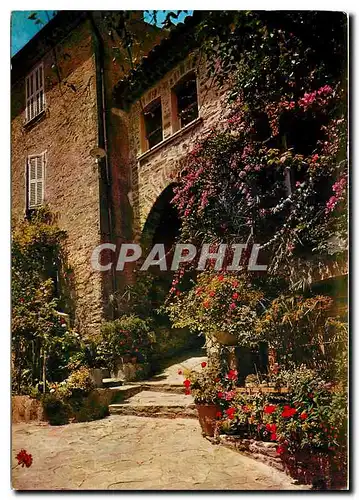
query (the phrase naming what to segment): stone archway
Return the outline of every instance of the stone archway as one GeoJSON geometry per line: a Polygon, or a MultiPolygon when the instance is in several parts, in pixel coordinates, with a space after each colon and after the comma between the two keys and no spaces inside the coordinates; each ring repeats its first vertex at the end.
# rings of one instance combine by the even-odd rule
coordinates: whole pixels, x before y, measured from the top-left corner
{"type": "Polygon", "coordinates": [[[141,234],[141,245],[145,248],[149,248],[158,243],[164,244],[166,253],[170,254],[173,247],[180,233],[181,222],[177,210],[171,202],[174,195],[173,187],[176,185],[172,183],[165,188],[157,198],[148,215],[141,234]]]}

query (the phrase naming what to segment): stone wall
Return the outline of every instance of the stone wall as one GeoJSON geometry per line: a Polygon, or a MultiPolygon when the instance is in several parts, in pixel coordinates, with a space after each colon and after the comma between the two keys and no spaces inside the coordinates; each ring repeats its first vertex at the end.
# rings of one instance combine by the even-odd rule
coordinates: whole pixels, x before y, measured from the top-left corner
{"type": "Polygon", "coordinates": [[[85,20],[53,49],[49,49],[42,59],[44,67],[46,109],[42,117],[25,126],[25,74],[12,84],[12,123],[11,128],[12,150],[12,217],[14,225],[25,216],[25,164],[28,155],[46,152],[45,202],[58,217],[59,226],[67,232],[68,263],[74,270],[73,278],[75,309],[75,325],[83,335],[90,335],[97,331],[102,317],[102,275],[92,270],[90,263],[91,253],[101,240],[99,189],[99,169],[90,154],[90,150],[98,145],[97,89],[96,82],[94,43],[90,22],[85,20]]]}
{"type": "Polygon", "coordinates": [[[172,176],[178,171],[179,161],[192,148],[199,138],[215,127],[223,116],[225,94],[218,91],[215,87],[211,87],[205,71],[205,64],[195,57],[195,54],[190,54],[187,59],[167,73],[161,80],[136,102],[131,107],[129,120],[131,177],[135,237],[139,238],[149,213],[157,198],[172,181],[172,176]],[[174,132],[173,114],[171,96],[171,90],[181,78],[191,71],[196,72],[199,114],[198,118],[178,131],[174,132]],[[145,153],[141,151],[141,119],[142,109],[157,97],[161,97],[163,132],[163,141],[145,153]]]}

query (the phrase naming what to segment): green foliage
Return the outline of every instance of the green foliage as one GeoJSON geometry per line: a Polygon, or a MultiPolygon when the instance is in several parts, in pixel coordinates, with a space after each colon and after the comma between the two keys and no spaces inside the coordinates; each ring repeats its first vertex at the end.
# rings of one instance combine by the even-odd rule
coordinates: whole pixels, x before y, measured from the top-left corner
{"type": "Polygon", "coordinates": [[[333,300],[327,296],[318,295],[307,297],[291,295],[287,296],[283,295],[272,301],[270,305],[257,323],[257,334],[272,347],[275,348],[280,366],[286,368],[298,366],[303,363],[312,368],[322,371],[323,376],[340,381],[346,380],[348,341],[346,324],[335,317],[330,316],[333,312],[333,300]]]}
{"type": "Polygon", "coordinates": [[[54,279],[58,271],[62,252],[62,247],[66,234],[58,228],[52,215],[44,208],[32,215],[32,219],[22,221],[13,232],[12,255],[12,358],[13,376],[12,380],[13,390],[18,393],[23,393],[29,391],[31,387],[43,379],[44,370],[47,380],[62,380],[67,374],[67,363],[72,352],[78,349],[78,336],[71,329],[64,318],[58,314],[59,302],[54,285],[54,279]]]}
{"type": "Polygon", "coordinates": [[[220,390],[221,368],[218,363],[211,363],[202,368],[201,371],[191,370],[185,370],[184,373],[185,380],[184,382],[186,394],[192,394],[196,404],[217,404],[218,400],[218,391],[220,390]]]}
{"type": "Polygon", "coordinates": [[[103,366],[109,367],[111,370],[115,369],[117,363],[120,358],[127,357],[135,357],[138,362],[146,362],[151,352],[154,336],[151,323],[133,315],[122,317],[113,321],[107,322],[102,325],[100,338],[97,347],[97,362],[101,362],[103,366]]]}
{"type": "Polygon", "coordinates": [[[216,274],[212,272],[203,272],[198,277],[196,285],[188,292],[176,294],[169,303],[167,309],[175,327],[187,327],[193,330],[212,337],[218,332],[225,332],[236,335],[241,345],[255,345],[257,341],[254,331],[257,321],[257,314],[264,308],[261,304],[263,293],[248,282],[245,275],[238,276],[228,273],[216,274]]]}
{"type": "Polygon", "coordinates": [[[253,395],[238,393],[228,398],[225,392],[220,403],[222,408],[223,416],[223,431],[243,435],[257,439],[277,442],[280,446],[279,453],[285,452],[293,453],[299,450],[317,450],[330,451],[342,449],[346,446],[347,434],[347,395],[344,387],[327,382],[315,371],[302,366],[297,369],[280,373],[278,382],[284,383],[288,388],[289,392],[285,395],[270,395],[259,393],[253,395]]]}
{"type": "Polygon", "coordinates": [[[66,388],[71,396],[75,396],[79,394],[84,395],[88,395],[96,387],[91,376],[89,369],[85,367],[83,367],[71,373],[69,377],[66,380],[66,388]]]}

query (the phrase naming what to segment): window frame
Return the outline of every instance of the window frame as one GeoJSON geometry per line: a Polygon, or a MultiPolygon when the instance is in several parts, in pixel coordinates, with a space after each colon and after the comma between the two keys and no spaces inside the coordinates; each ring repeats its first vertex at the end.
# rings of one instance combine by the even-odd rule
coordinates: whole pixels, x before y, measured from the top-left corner
{"type": "MultiPolygon", "coordinates": [[[[197,76],[196,71],[192,70],[183,75],[176,83],[171,89],[172,126],[172,133],[174,133],[189,125],[193,122],[199,118],[199,93],[198,80],[197,76]],[[185,82],[190,80],[194,80],[196,89],[196,104],[197,114],[195,118],[187,123],[183,124],[180,115],[178,111],[178,90],[185,82]]],[[[191,105],[194,106],[195,102],[191,105]]]]}
{"type": "Polygon", "coordinates": [[[155,147],[163,141],[164,137],[163,132],[164,132],[163,125],[163,112],[162,101],[161,96],[158,96],[149,103],[142,109],[141,116],[141,152],[143,153],[155,147]],[[160,109],[161,122],[161,126],[156,129],[149,134],[147,134],[146,119],[145,115],[153,109],[157,108],[158,106],[160,109]],[[161,130],[161,140],[155,144],[150,147],[150,143],[148,137],[151,135],[159,131],[157,130],[161,130]]]}
{"type": "Polygon", "coordinates": [[[41,153],[37,154],[28,155],[26,162],[26,210],[28,211],[35,210],[40,207],[44,205],[45,199],[45,191],[46,169],[46,151],[41,153]],[[33,180],[31,177],[31,160],[36,159],[35,166],[35,177],[33,180]],[[35,203],[31,205],[31,186],[35,184],[35,203]],[[41,202],[39,203],[37,198],[38,194],[37,185],[40,181],[42,183],[41,194],[41,202]],[[38,159],[41,159],[42,176],[38,179],[38,159]]]}
{"type": "Polygon", "coordinates": [[[46,108],[45,89],[44,66],[43,62],[40,62],[25,78],[25,123],[29,123],[44,112],[46,108]],[[40,79],[38,75],[42,75],[40,79]],[[35,87],[38,85],[38,88],[35,87]]]}

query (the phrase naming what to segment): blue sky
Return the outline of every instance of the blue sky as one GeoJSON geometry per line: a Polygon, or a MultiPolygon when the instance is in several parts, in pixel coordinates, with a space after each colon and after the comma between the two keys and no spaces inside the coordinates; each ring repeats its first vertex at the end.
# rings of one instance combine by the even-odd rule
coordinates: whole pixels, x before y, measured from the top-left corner
{"type": "MultiPolygon", "coordinates": [[[[41,22],[41,23],[36,24],[35,20],[27,19],[34,11],[13,11],[11,17],[11,56],[15,55],[48,21],[54,15],[55,11],[36,11],[37,17],[41,22]]],[[[171,11],[158,11],[157,16],[157,25],[161,26],[161,22],[165,19],[166,14],[171,11]]],[[[191,15],[192,15],[193,11],[188,11],[188,14],[183,13],[182,12],[177,21],[173,19],[173,23],[182,22],[187,15],[191,15]]],[[[145,14],[144,19],[149,21],[150,16],[145,14]]]]}
{"type": "Polygon", "coordinates": [[[34,11],[13,11],[11,17],[11,57],[22,48],[48,21],[48,15],[50,20],[55,11],[36,11],[37,17],[45,24],[36,24],[35,20],[27,19],[34,11]]]}

